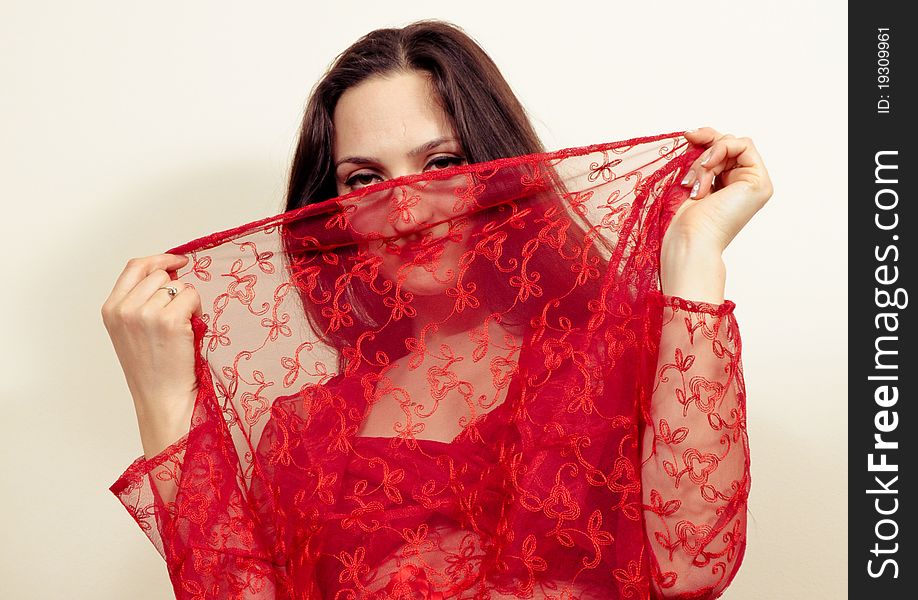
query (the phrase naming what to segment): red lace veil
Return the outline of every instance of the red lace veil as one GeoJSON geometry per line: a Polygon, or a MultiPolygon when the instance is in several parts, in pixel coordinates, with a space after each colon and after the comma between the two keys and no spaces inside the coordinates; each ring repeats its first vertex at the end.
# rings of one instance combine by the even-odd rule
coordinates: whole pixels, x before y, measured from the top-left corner
{"type": "Polygon", "coordinates": [[[111,488],[165,559],[179,598],[713,598],[721,595],[743,558],[750,477],[739,334],[729,299],[717,305],[660,293],[659,254],[663,235],[675,210],[689,195],[679,182],[702,149],[673,133],[448,168],[382,182],[342,196],[201,238],[167,251],[191,258],[173,277],[194,285],[203,300],[203,317],[194,319],[199,391],[189,432],[153,459],[137,458],[111,488]]]}

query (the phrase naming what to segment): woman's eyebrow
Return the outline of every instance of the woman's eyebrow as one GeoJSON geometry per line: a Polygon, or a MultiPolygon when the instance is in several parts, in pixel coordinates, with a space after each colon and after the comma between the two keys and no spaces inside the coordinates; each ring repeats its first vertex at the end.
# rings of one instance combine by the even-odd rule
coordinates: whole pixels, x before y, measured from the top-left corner
{"type": "MultiPolygon", "coordinates": [[[[439,146],[449,142],[456,142],[456,138],[446,137],[439,137],[423,144],[409,151],[407,155],[412,157],[429,151],[439,146]]],[[[380,162],[379,159],[371,157],[350,156],[339,159],[335,164],[335,168],[346,162],[357,164],[368,164],[380,162]]]]}

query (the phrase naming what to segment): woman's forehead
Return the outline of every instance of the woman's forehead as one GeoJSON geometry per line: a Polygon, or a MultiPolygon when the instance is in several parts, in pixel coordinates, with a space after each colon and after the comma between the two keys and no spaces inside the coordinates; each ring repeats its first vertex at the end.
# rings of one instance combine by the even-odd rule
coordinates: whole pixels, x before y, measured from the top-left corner
{"type": "Polygon", "coordinates": [[[452,136],[452,127],[448,117],[436,100],[435,91],[427,78],[414,72],[387,77],[374,77],[347,90],[340,98],[333,115],[334,133],[334,160],[354,155],[378,158],[403,156],[420,145],[435,139],[452,136]]]}

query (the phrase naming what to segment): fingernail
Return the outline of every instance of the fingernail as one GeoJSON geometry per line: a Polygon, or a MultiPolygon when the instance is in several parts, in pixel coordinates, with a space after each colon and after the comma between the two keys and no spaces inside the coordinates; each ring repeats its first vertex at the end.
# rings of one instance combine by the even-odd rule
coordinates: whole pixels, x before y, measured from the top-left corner
{"type": "Polygon", "coordinates": [[[696,181],[692,188],[690,195],[690,198],[694,198],[697,196],[700,186],[700,180],[696,181]]]}
{"type": "Polygon", "coordinates": [[[681,185],[685,186],[690,184],[693,179],[694,179],[694,170],[689,170],[681,182],[681,185]]]}
{"type": "Polygon", "coordinates": [[[705,165],[710,158],[711,154],[711,150],[708,150],[703,157],[699,164],[703,166],[704,165],[705,165]]]}
{"type": "Polygon", "coordinates": [[[694,129],[685,130],[684,133],[691,133],[697,131],[697,128],[692,128],[694,129]]]}

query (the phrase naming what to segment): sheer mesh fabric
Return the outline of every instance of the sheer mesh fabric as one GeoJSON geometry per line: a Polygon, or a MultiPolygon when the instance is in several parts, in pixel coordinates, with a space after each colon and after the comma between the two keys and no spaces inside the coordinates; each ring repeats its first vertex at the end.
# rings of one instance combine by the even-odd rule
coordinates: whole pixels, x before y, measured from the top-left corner
{"type": "Polygon", "coordinates": [[[672,133],[461,166],[385,181],[339,197],[198,239],[168,251],[192,259],[173,278],[193,284],[203,300],[204,315],[194,320],[199,390],[189,431],[154,458],[138,457],[110,488],[162,556],[178,598],[300,599],[635,598],[717,598],[732,580],[743,558],[750,477],[740,336],[731,300],[716,305],[661,293],[660,244],[673,213],[689,194],[678,182],[703,149],[672,133]]]}

